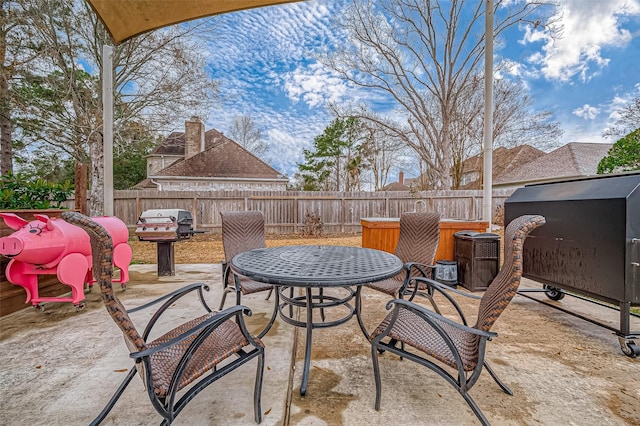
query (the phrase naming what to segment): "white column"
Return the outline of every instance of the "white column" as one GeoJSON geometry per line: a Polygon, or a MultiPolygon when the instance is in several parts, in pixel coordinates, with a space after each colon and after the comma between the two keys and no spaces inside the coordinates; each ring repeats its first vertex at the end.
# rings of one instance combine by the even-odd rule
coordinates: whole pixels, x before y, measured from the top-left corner
{"type": "Polygon", "coordinates": [[[103,111],[103,133],[104,167],[104,215],[110,216],[114,216],[113,187],[113,50],[112,46],[107,45],[103,45],[103,85],[102,89],[103,111]]]}
{"type": "Polygon", "coordinates": [[[494,3],[493,0],[486,0],[485,7],[485,85],[484,131],[483,161],[483,220],[489,222],[489,228],[491,224],[492,206],[492,154],[493,132],[493,40],[494,3]]]}

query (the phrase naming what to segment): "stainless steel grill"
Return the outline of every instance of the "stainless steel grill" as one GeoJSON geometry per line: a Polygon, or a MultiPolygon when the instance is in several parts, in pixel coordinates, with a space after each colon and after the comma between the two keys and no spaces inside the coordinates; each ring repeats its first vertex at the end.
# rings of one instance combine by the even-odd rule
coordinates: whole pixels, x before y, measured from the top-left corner
{"type": "Polygon", "coordinates": [[[143,212],[139,217],[135,234],[140,240],[147,241],[157,241],[173,242],[184,239],[188,239],[194,234],[200,232],[193,229],[193,221],[191,213],[189,211],[178,209],[151,209],[143,212]]]}
{"type": "Polygon", "coordinates": [[[138,219],[135,235],[142,241],[157,242],[157,254],[158,276],[170,276],[175,275],[174,242],[189,239],[193,234],[205,232],[193,230],[193,219],[191,213],[185,210],[179,209],[151,209],[143,212],[138,219]]]}

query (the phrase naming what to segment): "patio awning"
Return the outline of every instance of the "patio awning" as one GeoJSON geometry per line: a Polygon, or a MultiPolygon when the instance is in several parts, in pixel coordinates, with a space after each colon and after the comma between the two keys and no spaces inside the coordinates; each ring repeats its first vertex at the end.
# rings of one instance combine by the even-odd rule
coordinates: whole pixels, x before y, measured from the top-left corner
{"type": "Polygon", "coordinates": [[[152,0],[87,0],[114,39],[116,45],[134,36],[159,28],[174,24],[208,16],[247,9],[292,2],[300,0],[166,0],[162,1],[152,0]]]}

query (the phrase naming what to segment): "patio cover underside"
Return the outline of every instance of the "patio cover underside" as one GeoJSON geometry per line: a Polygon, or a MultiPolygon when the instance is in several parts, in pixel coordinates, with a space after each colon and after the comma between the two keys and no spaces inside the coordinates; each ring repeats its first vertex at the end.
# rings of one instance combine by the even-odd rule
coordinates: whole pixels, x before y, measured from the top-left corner
{"type": "Polygon", "coordinates": [[[160,2],[156,0],[86,0],[98,15],[117,44],[142,33],[173,24],[209,16],[230,12],[284,3],[290,3],[300,0],[166,0],[160,2]]]}

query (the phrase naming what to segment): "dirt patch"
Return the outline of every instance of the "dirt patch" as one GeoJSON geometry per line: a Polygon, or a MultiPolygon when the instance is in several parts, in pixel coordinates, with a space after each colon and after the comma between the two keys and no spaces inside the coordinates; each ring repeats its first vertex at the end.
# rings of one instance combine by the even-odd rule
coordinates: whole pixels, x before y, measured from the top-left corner
{"type": "MultiPolygon", "coordinates": [[[[196,235],[188,240],[174,243],[175,264],[220,263],[224,258],[224,252],[221,235],[217,234],[196,235]]],[[[360,234],[345,234],[311,237],[295,234],[297,235],[268,235],[266,242],[268,247],[276,247],[288,245],[322,245],[361,246],[362,238],[360,234]]],[[[157,244],[132,238],[129,243],[133,251],[133,258],[132,263],[151,264],[157,263],[157,244]]]]}

